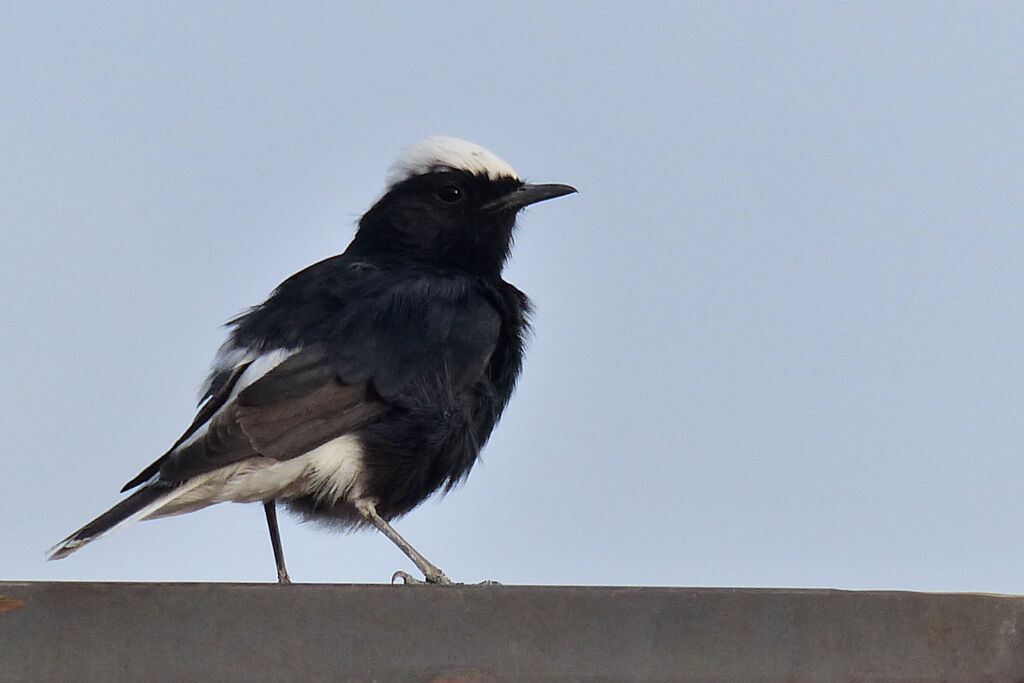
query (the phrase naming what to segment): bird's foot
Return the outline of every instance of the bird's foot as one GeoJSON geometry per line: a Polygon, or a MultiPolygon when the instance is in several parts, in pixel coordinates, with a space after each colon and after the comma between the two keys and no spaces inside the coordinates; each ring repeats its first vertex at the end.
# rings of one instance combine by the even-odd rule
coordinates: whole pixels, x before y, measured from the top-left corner
{"type": "Polygon", "coordinates": [[[424,581],[417,578],[404,571],[399,570],[394,573],[390,582],[395,583],[396,579],[401,579],[404,585],[458,585],[447,577],[444,573],[439,570],[425,574],[424,581]]]}
{"type": "MultiPolygon", "coordinates": [[[[421,580],[401,570],[394,573],[390,582],[395,583],[396,579],[401,579],[404,585],[427,585],[431,584],[440,585],[466,585],[461,583],[453,582],[445,575],[440,570],[433,580],[428,576],[425,580],[421,580]]],[[[473,585],[482,586],[502,586],[500,582],[492,580],[485,580],[473,585]]]]}
{"type": "Polygon", "coordinates": [[[277,582],[281,585],[292,584],[291,580],[286,570],[279,569],[277,582]]]}

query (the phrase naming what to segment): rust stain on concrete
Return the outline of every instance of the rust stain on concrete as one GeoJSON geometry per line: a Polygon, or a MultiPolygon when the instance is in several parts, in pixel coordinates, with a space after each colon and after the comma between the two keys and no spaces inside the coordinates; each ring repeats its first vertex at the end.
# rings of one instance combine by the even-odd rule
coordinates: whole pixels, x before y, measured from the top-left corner
{"type": "Polygon", "coordinates": [[[0,612],[17,610],[23,608],[25,604],[23,600],[12,598],[10,598],[0,595],[0,612]]]}

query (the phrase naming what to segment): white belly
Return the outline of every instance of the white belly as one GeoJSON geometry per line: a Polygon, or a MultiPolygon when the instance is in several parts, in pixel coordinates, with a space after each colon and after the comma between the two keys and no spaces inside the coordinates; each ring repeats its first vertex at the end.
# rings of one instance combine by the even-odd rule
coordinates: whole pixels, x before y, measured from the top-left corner
{"type": "Polygon", "coordinates": [[[258,502],[278,498],[290,498],[311,495],[328,505],[344,500],[354,500],[361,492],[360,480],[363,469],[362,450],[355,436],[346,435],[334,439],[298,457],[282,461],[264,457],[250,458],[195,477],[185,482],[156,509],[144,516],[150,518],[179,514],[222,502],[258,502]]]}

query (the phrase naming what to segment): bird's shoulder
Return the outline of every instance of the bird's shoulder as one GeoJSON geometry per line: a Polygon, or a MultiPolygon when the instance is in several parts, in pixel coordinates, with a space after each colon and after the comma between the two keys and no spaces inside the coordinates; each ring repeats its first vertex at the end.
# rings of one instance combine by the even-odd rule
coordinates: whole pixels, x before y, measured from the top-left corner
{"type": "Polygon", "coordinates": [[[520,336],[530,306],[521,292],[501,280],[489,281],[477,275],[453,269],[440,269],[413,262],[370,258],[346,253],[307,267],[282,282],[265,301],[230,322],[230,336],[216,358],[203,395],[208,400],[227,382],[238,363],[280,349],[294,350],[316,344],[328,349],[328,359],[344,383],[371,382],[381,395],[390,396],[419,379],[447,373],[455,388],[478,379],[503,335],[520,336]]]}
{"type": "Polygon", "coordinates": [[[391,260],[375,260],[345,253],[307,267],[282,282],[263,303],[248,310],[230,322],[232,346],[243,348],[295,347],[350,334],[353,326],[370,323],[385,331],[389,325],[405,325],[430,322],[441,323],[461,309],[464,318],[481,313],[478,303],[484,303],[502,318],[518,314],[499,283],[489,283],[476,275],[452,269],[439,269],[420,264],[391,260]]]}

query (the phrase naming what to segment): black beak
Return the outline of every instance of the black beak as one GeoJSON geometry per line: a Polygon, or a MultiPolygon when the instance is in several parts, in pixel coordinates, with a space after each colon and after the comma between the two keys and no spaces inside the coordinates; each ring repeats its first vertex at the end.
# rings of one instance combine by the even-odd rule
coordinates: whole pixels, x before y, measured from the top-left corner
{"type": "Polygon", "coordinates": [[[482,208],[486,210],[496,209],[501,210],[512,210],[517,211],[531,204],[577,192],[576,188],[563,184],[524,184],[512,192],[486,204],[482,208]]]}

